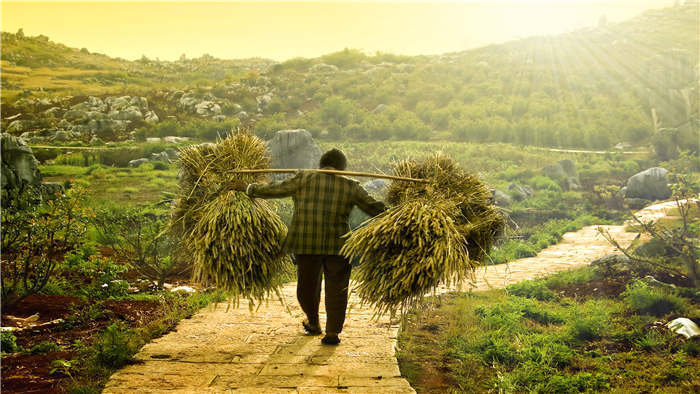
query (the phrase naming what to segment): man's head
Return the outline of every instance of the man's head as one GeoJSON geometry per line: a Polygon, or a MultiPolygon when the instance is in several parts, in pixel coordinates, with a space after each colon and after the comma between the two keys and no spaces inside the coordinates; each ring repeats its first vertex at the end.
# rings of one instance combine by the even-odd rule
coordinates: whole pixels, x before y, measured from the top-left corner
{"type": "Polygon", "coordinates": [[[342,151],[338,149],[334,148],[324,153],[321,157],[319,165],[320,168],[327,167],[332,167],[337,170],[345,170],[347,166],[347,161],[346,157],[342,151]]]}

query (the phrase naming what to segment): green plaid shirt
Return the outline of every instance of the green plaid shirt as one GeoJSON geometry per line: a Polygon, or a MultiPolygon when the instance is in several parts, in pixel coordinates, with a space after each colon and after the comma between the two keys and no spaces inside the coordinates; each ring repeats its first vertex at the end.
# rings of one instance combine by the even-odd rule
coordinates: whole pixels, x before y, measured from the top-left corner
{"type": "Polygon", "coordinates": [[[309,171],[298,171],[295,176],[282,181],[265,184],[250,184],[247,191],[251,197],[272,198],[292,197],[294,202],[294,212],[285,245],[288,251],[297,254],[337,255],[345,240],[342,236],[350,231],[348,221],[351,210],[355,205],[370,216],[376,216],[385,209],[384,204],[372,198],[362,186],[356,181],[342,176],[309,171]]]}

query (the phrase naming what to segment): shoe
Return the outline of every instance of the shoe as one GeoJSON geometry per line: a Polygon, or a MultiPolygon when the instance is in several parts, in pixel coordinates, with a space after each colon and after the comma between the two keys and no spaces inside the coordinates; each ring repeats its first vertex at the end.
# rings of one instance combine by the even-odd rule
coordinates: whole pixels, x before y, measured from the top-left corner
{"type": "Polygon", "coordinates": [[[307,321],[309,320],[305,320],[301,322],[304,329],[308,334],[313,335],[319,335],[322,333],[321,329],[319,325],[312,325],[307,321]]]}
{"type": "Polygon", "coordinates": [[[337,335],[335,334],[329,334],[327,333],[321,341],[323,345],[338,345],[341,341],[337,335]]]}

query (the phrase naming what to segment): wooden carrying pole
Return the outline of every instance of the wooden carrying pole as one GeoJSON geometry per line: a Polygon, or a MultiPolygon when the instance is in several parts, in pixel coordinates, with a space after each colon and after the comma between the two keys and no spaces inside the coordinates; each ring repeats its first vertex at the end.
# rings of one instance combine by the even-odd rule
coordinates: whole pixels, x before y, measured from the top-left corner
{"type": "MultiPolygon", "coordinates": [[[[304,171],[311,171],[331,174],[346,175],[350,176],[367,177],[396,180],[413,182],[428,183],[429,181],[425,179],[410,178],[380,174],[360,172],[333,170],[319,169],[304,169],[304,171]]],[[[235,170],[234,173],[294,173],[300,170],[296,169],[246,169],[242,170],[235,170]]]]}

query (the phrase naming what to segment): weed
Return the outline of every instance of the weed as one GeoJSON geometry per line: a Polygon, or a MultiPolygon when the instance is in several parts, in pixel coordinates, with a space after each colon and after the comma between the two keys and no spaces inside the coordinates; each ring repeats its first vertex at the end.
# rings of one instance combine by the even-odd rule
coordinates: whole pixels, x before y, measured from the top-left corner
{"type": "Polygon", "coordinates": [[[70,313],[66,318],[64,324],[66,328],[82,327],[90,323],[103,318],[108,314],[105,311],[105,306],[103,301],[97,301],[81,306],[70,305],[69,309],[70,313]]]}
{"type": "Polygon", "coordinates": [[[13,353],[19,351],[20,349],[16,342],[16,336],[10,332],[6,331],[2,331],[0,334],[1,341],[0,348],[0,352],[5,353],[13,353]]]}
{"type": "Polygon", "coordinates": [[[571,319],[566,332],[568,339],[575,343],[580,342],[592,341],[601,337],[610,329],[611,324],[610,317],[613,311],[609,304],[598,300],[589,301],[575,309],[572,314],[571,319]]]}
{"type": "Polygon", "coordinates": [[[55,343],[46,341],[35,345],[29,350],[29,353],[34,355],[39,354],[44,354],[52,352],[57,352],[63,349],[55,343]]]}
{"type": "Polygon", "coordinates": [[[682,313],[688,309],[686,302],[681,298],[662,289],[650,286],[642,281],[636,280],[628,285],[626,289],[622,294],[625,303],[629,309],[637,313],[648,314],[656,316],[662,316],[672,312],[682,313]]]}
{"type": "Polygon", "coordinates": [[[129,329],[122,324],[115,323],[107,327],[99,341],[96,345],[96,355],[98,362],[107,367],[118,368],[124,365],[133,356],[143,343],[141,337],[134,331],[129,329]]]}
{"type": "Polygon", "coordinates": [[[510,285],[506,288],[509,293],[516,296],[532,298],[542,301],[556,300],[557,296],[555,293],[548,289],[544,281],[535,279],[536,280],[527,280],[514,284],[510,285]]]}
{"type": "Polygon", "coordinates": [[[67,376],[72,378],[72,374],[71,372],[75,370],[75,366],[72,361],[60,359],[59,360],[55,360],[51,362],[51,368],[48,375],[52,375],[56,373],[60,373],[67,376]]]}
{"type": "Polygon", "coordinates": [[[655,330],[651,330],[631,342],[635,343],[633,344],[642,350],[647,351],[652,351],[660,348],[668,342],[669,338],[655,330]]]}

